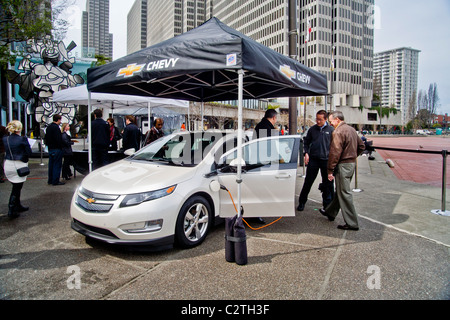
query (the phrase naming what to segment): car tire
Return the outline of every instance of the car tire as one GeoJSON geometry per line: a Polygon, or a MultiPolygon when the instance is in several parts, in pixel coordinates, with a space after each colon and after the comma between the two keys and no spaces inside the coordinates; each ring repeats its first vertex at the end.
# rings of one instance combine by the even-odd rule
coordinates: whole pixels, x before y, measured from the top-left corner
{"type": "Polygon", "coordinates": [[[194,196],[186,201],[182,207],[178,216],[175,231],[176,244],[183,248],[192,248],[202,243],[206,237],[212,223],[212,213],[210,204],[206,199],[200,196],[194,196]]]}

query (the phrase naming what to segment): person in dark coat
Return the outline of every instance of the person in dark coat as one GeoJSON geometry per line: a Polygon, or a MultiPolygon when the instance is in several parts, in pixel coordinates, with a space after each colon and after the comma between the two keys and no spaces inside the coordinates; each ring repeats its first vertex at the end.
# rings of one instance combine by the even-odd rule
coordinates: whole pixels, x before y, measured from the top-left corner
{"type": "Polygon", "coordinates": [[[91,123],[92,132],[91,136],[92,142],[92,152],[93,170],[97,169],[107,164],[108,164],[108,149],[110,141],[110,131],[109,126],[106,121],[102,119],[103,113],[99,108],[94,111],[95,120],[91,123]]]}
{"type": "Polygon", "coordinates": [[[118,149],[118,142],[121,138],[122,140],[122,135],[120,133],[119,129],[115,126],[115,122],[113,118],[108,118],[107,121],[109,126],[110,132],[110,143],[108,149],[110,151],[117,151],[118,149]]]}
{"type": "Polygon", "coordinates": [[[126,126],[123,133],[123,149],[125,150],[133,148],[137,151],[140,149],[141,133],[139,129],[135,123],[135,117],[131,115],[127,115],[126,118],[126,126]]]}
{"type": "Polygon", "coordinates": [[[71,139],[71,138],[67,132],[70,130],[70,125],[67,123],[63,123],[61,129],[62,133],[63,147],[63,156],[62,175],[63,179],[68,180],[72,179],[70,177],[73,175],[69,166],[73,164],[73,155],[72,146],[74,143],[71,139]]]}
{"type": "Polygon", "coordinates": [[[323,208],[325,208],[331,203],[334,191],[333,183],[328,180],[327,166],[331,139],[334,128],[327,123],[328,113],[324,110],[319,110],[316,115],[316,124],[309,129],[304,141],[304,160],[307,167],[306,175],[299,199],[298,211],[303,211],[308,198],[309,193],[314,182],[320,170],[322,182],[319,187],[322,192],[322,200],[323,208]]]}
{"type": "MultiPolygon", "coordinates": [[[[273,109],[268,109],[265,113],[265,115],[261,122],[256,125],[253,136],[253,139],[257,139],[262,138],[274,136],[278,135],[278,130],[276,130],[274,126],[276,122],[278,113],[273,109]]],[[[265,220],[259,217],[249,219],[250,221],[265,224],[265,220]]]]}
{"type": "Polygon", "coordinates": [[[6,151],[4,167],[6,177],[12,184],[12,189],[9,200],[8,209],[8,217],[11,219],[17,218],[21,212],[29,210],[29,208],[22,206],[20,198],[23,185],[28,176],[20,177],[17,172],[17,169],[28,166],[28,159],[32,153],[31,148],[26,137],[21,136],[22,124],[20,121],[14,120],[8,124],[7,129],[10,133],[10,136],[4,136],[2,140],[6,151]]]}
{"type": "Polygon", "coordinates": [[[3,137],[7,135],[8,135],[7,128],[1,125],[0,126],[0,183],[3,183],[6,179],[6,177],[4,173],[4,166],[3,166],[5,158],[5,150],[3,142],[3,137]]]}
{"type": "Polygon", "coordinates": [[[256,128],[255,126],[254,138],[261,138],[273,136],[278,135],[278,131],[276,130],[274,126],[276,122],[278,113],[273,109],[268,109],[265,113],[265,115],[261,122],[257,124],[256,128]]]}
{"type": "Polygon", "coordinates": [[[162,128],[164,124],[164,120],[160,118],[156,118],[154,121],[154,125],[146,134],[145,146],[151,143],[164,136],[164,132],[163,132],[162,128]]]}
{"type": "Polygon", "coordinates": [[[55,114],[53,117],[53,122],[47,127],[45,137],[45,143],[48,148],[49,159],[48,166],[48,184],[55,185],[64,185],[64,183],[60,181],[60,177],[62,168],[63,154],[63,147],[62,136],[60,128],[61,120],[61,115],[55,114]]]}

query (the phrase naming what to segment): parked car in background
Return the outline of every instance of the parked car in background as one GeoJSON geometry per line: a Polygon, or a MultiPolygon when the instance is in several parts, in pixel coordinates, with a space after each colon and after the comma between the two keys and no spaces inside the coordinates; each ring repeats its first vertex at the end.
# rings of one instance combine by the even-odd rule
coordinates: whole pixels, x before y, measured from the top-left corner
{"type": "Polygon", "coordinates": [[[416,134],[426,135],[430,135],[432,134],[429,130],[425,129],[418,129],[417,131],[416,129],[416,134]]]}

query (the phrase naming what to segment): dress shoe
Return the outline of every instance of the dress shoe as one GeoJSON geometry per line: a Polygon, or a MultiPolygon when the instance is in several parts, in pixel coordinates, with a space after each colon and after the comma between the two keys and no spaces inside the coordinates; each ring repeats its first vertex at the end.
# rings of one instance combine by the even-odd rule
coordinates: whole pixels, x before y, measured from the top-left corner
{"type": "Polygon", "coordinates": [[[254,218],[257,219],[254,221],[260,224],[266,224],[265,220],[263,218],[259,217],[258,218],[254,218]]]}
{"type": "Polygon", "coordinates": [[[321,208],[320,210],[319,208],[319,211],[322,215],[327,217],[329,221],[333,221],[336,219],[334,218],[333,218],[327,215],[325,209],[321,208]]]}
{"type": "Polygon", "coordinates": [[[262,224],[266,224],[265,220],[263,218],[259,217],[254,217],[256,218],[247,218],[246,221],[254,223],[262,224]]]}
{"type": "Polygon", "coordinates": [[[65,185],[65,183],[61,182],[57,182],[59,183],[53,184],[54,186],[61,185],[65,185]]]}
{"type": "Polygon", "coordinates": [[[305,204],[301,203],[300,202],[297,208],[297,211],[303,211],[305,207],[305,204]]]}
{"type": "Polygon", "coordinates": [[[360,229],[357,227],[352,227],[346,224],[342,225],[338,225],[338,227],[336,228],[344,230],[350,230],[357,231],[360,229]]]}

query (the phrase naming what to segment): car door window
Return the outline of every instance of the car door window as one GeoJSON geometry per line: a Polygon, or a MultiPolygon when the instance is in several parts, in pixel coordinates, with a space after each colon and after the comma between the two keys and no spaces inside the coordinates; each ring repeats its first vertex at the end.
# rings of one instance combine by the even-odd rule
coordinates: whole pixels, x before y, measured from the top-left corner
{"type": "MultiPolygon", "coordinates": [[[[286,138],[280,139],[276,138],[272,139],[264,139],[254,140],[244,146],[242,155],[244,162],[242,162],[243,168],[246,170],[253,170],[264,166],[268,166],[291,163],[295,157],[293,157],[295,138],[286,138]]],[[[237,164],[237,149],[235,151],[225,156],[223,160],[223,166],[237,164]]]]}

